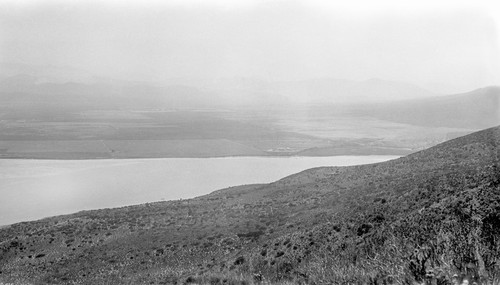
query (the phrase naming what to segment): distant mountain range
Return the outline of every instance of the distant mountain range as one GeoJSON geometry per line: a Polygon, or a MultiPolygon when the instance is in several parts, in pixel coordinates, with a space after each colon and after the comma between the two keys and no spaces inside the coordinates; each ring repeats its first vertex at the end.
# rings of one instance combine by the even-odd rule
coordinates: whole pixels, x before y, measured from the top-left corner
{"type": "Polygon", "coordinates": [[[390,121],[405,123],[415,125],[438,127],[486,128],[500,124],[500,87],[496,86],[490,86],[461,94],[433,97],[423,99],[419,99],[366,106],[358,110],[358,114],[370,116],[390,121]]]}
{"type": "Polygon", "coordinates": [[[255,79],[241,78],[228,78],[230,79],[182,81],[187,85],[192,85],[204,90],[209,90],[216,93],[230,95],[245,101],[242,95],[246,97],[257,98],[259,103],[265,104],[266,102],[288,104],[340,104],[366,102],[382,102],[435,96],[433,93],[413,85],[407,83],[377,79],[373,79],[361,81],[334,79],[329,78],[305,80],[293,81],[268,81],[255,79]]]}
{"type": "Polygon", "coordinates": [[[38,77],[27,75],[17,75],[0,80],[0,98],[5,106],[11,106],[15,108],[46,108],[94,110],[107,109],[156,109],[195,108],[206,107],[208,95],[194,88],[185,86],[174,86],[160,87],[137,82],[106,80],[101,80],[91,83],[78,83],[74,82],[56,83],[39,81],[38,77]]]}
{"type": "MultiPolygon", "coordinates": [[[[210,79],[186,78],[174,78],[159,82],[151,83],[120,80],[93,75],[86,71],[71,67],[50,66],[39,66],[8,62],[1,62],[0,77],[3,81],[0,85],[0,91],[20,92],[24,91],[31,92],[36,90],[40,92],[51,91],[45,84],[60,85],[60,91],[72,93],[67,87],[71,86],[80,90],[87,89],[88,93],[101,93],[105,90],[108,94],[111,90],[95,89],[97,86],[110,85],[117,96],[116,91],[127,93],[127,89],[135,86],[144,88],[144,92],[155,94],[160,91],[164,96],[177,97],[184,94],[179,95],[156,89],[151,90],[151,86],[188,86],[208,93],[206,97],[200,96],[193,98],[204,103],[217,104],[236,106],[258,104],[298,104],[309,103],[316,104],[333,103],[378,102],[428,97],[436,95],[431,92],[414,85],[408,83],[378,79],[372,79],[361,81],[326,78],[290,81],[273,81],[249,78],[232,78],[210,79]]],[[[186,101],[186,107],[197,102],[186,101]]],[[[177,98],[178,102],[183,102],[181,98],[177,98]]]]}
{"type": "Polygon", "coordinates": [[[55,103],[61,101],[63,105],[92,103],[96,106],[102,106],[120,108],[195,108],[234,107],[283,106],[299,104],[329,104],[369,102],[382,102],[434,96],[434,94],[410,84],[380,80],[376,79],[364,81],[356,81],[329,79],[323,79],[303,81],[277,82],[270,82],[255,80],[238,79],[210,81],[184,81],[180,80],[167,86],[154,85],[141,82],[132,82],[94,78],[88,82],[69,81],[65,82],[51,81],[43,77],[24,74],[14,75],[0,80],[0,93],[14,93],[24,97],[36,95],[46,101],[55,103]]]}
{"type": "Polygon", "coordinates": [[[66,283],[77,284],[245,284],[264,281],[321,284],[373,283],[380,284],[423,282],[431,284],[450,284],[454,274],[468,277],[471,283],[500,278],[500,127],[497,126],[446,142],[426,150],[384,163],[347,167],[324,167],[307,170],[270,184],[241,186],[220,190],[208,195],[189,200],[162,202],[112,209],[90,211],[16,224],[0,229],[0,281],[40,284],[66,283]]]}
{"type": "Polygon", "coordinates": [[[487,87],[461,94],[439,96],[409,84],[374,79],[360,82],[343,80],[318,80],[287,82],[270,82],[242,79],[194,82],[192,86],[186,85],[155,86],[144,83],[100,79],[92,83],[82,83],[68,82],[64,83],[42,82],[38,77],[30,75],[18,75],[0,79],[0,99],[4,108],[39,109],[76,110],[123,109],[127,110],[223,108],[293,108],[299,106],[322,106],[336,111],[342,105],[342,110],[354,115],[372,117],[390,121],[432,127],[453,127],[479,129],[493,126],[500,123],[500,87],[495,86],[487,87]]]}
{"type": "MultiPolygon", "coordinates": [[[[19,74],[0,78],[0,93],[52,94],[63,94],[67,96],[87,96],[94,101],[102,97],[116,96],[115,105],[120,106],[120,100],[125,98],[149,100],[164,107],[173,104],[184,108],[197,107],[201,105],[212,106],[237,106],[265,104],[320,104],[382,103],[415,99],[431,102],[443,105],[450,103],[454,99],[465,100],[473,94],[468,93],[457,96],[440,96],[416,86],[406,83],[376,79],[361,81],[330,79],[319,79],[311,80],[274,82],[250,79],[188,80],[179,79],[163,85],[140,82],[117,80],[89,76],[74,81],[61,78],[51,80],[46,77],[29,74],[19,74]]],[[[489,93],[498,93],[498,87],[495,91],[490,87],[489,93]]]]}
{"type": "Polygon", "coordinates": [[[37,83],[65,83],[69,82],[82,83],[92,83],[100,78],[84,70],[68,66],[44,65],[39,65],[27,64],[12,62],[0,62],[0,78],[7,78],[21,75],[36,78],[37,83]]]}

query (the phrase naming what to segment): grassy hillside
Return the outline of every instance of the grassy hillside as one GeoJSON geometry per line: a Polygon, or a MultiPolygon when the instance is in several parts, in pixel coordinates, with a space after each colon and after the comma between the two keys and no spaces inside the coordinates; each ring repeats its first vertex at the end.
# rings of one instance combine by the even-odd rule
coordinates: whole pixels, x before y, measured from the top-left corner
{"type": "Polygon", "coordinates": [[[370,283],[375,284],[407,283],[428,281],[432,284],[450,284],[454,275],[482,281],[498,279],[500,271],[500,126],[452,140],[429,149],[390,162],[350,167],[329,167],[310,169],[270,184],[241,186],[221,190],[190,200],[160,202],[122,208],[80,212],[75,214],[16,224],[0,229],[0,282],[35,284],[170,284],[182,283],[249,284],[263,281],[320,284],[370,283]]]}

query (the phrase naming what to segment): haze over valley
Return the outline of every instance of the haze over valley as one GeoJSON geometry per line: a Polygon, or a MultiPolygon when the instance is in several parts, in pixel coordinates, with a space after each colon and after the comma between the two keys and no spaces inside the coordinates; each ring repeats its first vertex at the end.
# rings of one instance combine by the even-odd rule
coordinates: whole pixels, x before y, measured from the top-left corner
{"type": "Polygon", "coordinates": [[[147,83],[98,79],[91,83],[66,82],[62,83],[45,82],[42,75],[17,74],[0,80],[0,97],[3,103],[0,107],[0,156],[4,158],[36,158],[59,159],[169,157],[272,156],[290,155],[313,156],[374,154],[401,155],[413,152],[479,129],[494,126],[500,117],[499,106],[499,87],[488,87],[461,94],[439,95],[410,84],[376,79],[361,81],[328,79],[301,81],[279,82],[245,79],[224,80],[190,85],[170,85],[158,86],[147,83]]]}
{"type": "Polygon", "coordinates": [[[83,284],[180,284],[243,285],[391,284],[500,285],[500,8],[494,0],[436,1],[217,0],[73,1],[51,0],[22,1],[0,0],[0,285],[83,284]]]}
{"type": "Polygon", "coordinates": [[[403,155],[432,146],[445,140],[498,124],[500,71],[495,14],[480,3],[465,3],[445,8],[429,2],[407,6],[392,2],[383,9],[370,3],[348,6],[320,1],[305,2],[215,1],[202,6],[194,1],[141,4],[134,1],[121,5],[110,3],[60,3],[56,1],[37,4],[7,2],[2,4],[0,39],[0,156],[4,158],[50,158],[54,159],[166,157],[196,157],[300,155],[313,156],[375,154],[403,155]]]}

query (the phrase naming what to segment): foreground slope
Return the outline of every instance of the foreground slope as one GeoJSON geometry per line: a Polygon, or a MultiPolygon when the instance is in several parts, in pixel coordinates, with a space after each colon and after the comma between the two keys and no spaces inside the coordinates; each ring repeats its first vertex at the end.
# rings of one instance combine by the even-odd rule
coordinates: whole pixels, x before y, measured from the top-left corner
{"type": "Polygon", "coordinates": [[[271,184],[234,187],[189,200],[161,202],[115,209],[88,211],[9,226],[0,230],[0,281],[7,282],[89,284],[162,284],[208,282],[214,284],[269,280],[290,280],[314,284],[376,282],[410,282],[431,279],[446,284],[453,274],[468,274],[475,278],[498,278],[500,270],[500,168],[499,162],[500,126],[452,140],[429,149],[389,162],[360,166],[315,168],[290,176],[271,184]]]}

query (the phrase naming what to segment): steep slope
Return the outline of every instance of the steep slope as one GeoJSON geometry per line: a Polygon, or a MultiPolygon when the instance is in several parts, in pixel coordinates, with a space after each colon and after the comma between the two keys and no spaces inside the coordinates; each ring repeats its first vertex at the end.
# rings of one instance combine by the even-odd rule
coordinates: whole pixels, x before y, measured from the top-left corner
{"type": "Polygon", "coordinates": [[[203,282],[214,284],[288,280],[316,284],[378,282],[412,282],[427,279],[447,285],[453,274],[470,274],[474,278],[498,278],[500,270],[500,126],[452,140],[429,149],[389,162],[349,167],[326,167],[307,170],[270,184],[241,186],[222,190],[190,200],[162,202],[128,207],[84,212],[13,225],[0,230],[0,282],[93,284],[166,284],[203,282]]]}

